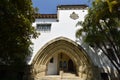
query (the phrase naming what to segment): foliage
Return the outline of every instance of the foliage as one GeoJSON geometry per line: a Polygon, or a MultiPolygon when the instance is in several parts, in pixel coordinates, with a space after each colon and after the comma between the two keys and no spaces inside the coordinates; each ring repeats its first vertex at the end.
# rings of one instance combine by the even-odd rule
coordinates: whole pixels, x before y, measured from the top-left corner
{"type": "Polygon", "coordinates": [[[31,53],[30,48],[31,43],[32,45],[31,38],[32,37],[36,38],[37,37],[37,33],[36,32],[32,26],[32,22],[34,21],[34,9],[33,9],[31,0],[0,0],[0,65],[19,65],[25,63],[27,58],[30,54],[31,53]]]}
{"type": "Polygon", "coordinates": [[[82,21],[81,24],[83,27],[83,28],[78,30],[76,33],[76,37],[80,38],[78,37],[82,36],[83,31],[86,35],[84,37],[84,41],[94,48],[95,47],[96,47],[101,50],[102,50],[103,53],[109,58],[111,62],[115,67],[118,71],[120,75],[120,9],[119,11],[120,7],[120,1],[118,0],[96,0],[94,1],[93,2],[92,7],[89,9],[88,14],[87,14],[85,19],[83,23],[82,21]]]}

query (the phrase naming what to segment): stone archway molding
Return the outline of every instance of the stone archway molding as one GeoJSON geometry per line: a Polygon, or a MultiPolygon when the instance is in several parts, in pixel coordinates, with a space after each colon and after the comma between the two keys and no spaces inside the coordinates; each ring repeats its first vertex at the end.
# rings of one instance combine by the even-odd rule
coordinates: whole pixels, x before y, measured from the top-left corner
{"type": "Polygon", "coordinates": [[[93,80],[94,76],[94,66],[90,58],[87,54],[85,50],[79,45],[75,42],[67,38],[63,37],[59,37],[50,41],[41,48],[38,52],[34,58],[32,62],[32,74],[36,80],[37,77],[37,79],[41,77],[44,77],[46,75],[47,65],[49,61],[54,55],[63,52],[61,53],[66,53],[66,55],[67,55],[71,58],[74,63],[75,63],[78,76],[83,80],[93,80]]]}

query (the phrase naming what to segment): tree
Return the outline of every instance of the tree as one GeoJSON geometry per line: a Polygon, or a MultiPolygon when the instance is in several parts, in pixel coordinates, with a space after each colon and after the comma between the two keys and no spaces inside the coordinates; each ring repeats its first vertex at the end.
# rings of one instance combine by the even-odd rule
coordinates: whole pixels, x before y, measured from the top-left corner
{"type": "Polygon", "coordinates": [[[27,57],[31,54],[30,45],[32,45],[31,38],[31,37],[36,38],[37,36],[37,34],[35,30],[32,26],[32,24],[34,20],[34,9],[33,9],[31,0],[0,0],[0,75],[3,75],[0,78],[0,79],[9,80],[22,80],[21,74],[22,76],[24,72],[24,71],[26,68],[26,63],[27,57]]]}
{"type": "Polygon", "coordinates": [[[104,53],[115,67],[118,71],[120,75],[120,13],[119,8],[120,10],[120,1],[118,0],[95,0],[89,10],[84,21],[85,22],[80,22],[80,24],[84,27],[80,29],[76,32],[76,37],[78,37],[78,39],[81,35],[82,36],[83,31],[86,35],[84,37],[84,42],[88,43],[89,45],[90,46],[94,48],[95,47],[96,47],[104,53]]]}
{"type": "Polygon", "coordinates": [[[18,69],[24,71],[24,69],[23,69],[26,64],[27,57],[31,54],[30,45],[32,44],[31,39],[31,37],[35,38],[37,37],[37,33],[36,32],[32,26],[32,24],[34,20],[34,9],[33,9],[31,0],[0,0],[0,66],[3,65],[7,66],[11,66],[14,68],[9,68],[16,71],[18,69]]]}

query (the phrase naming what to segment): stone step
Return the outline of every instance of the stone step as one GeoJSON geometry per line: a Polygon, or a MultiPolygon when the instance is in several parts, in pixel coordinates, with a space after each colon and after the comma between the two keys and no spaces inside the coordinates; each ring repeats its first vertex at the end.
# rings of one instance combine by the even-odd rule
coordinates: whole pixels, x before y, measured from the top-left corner
{"type": "Polygon", "coordinates": [[[77,74],[70,72],[65,72],[61,75],[50,75],[43,77],[40,79],[37,80],[82,80],[77,76],[75,75],[77,74]]]}
{"type": "Polygon", "coordinates": [[[80,80],[80,78],[78,77],[64,76],[56,76],[58,77],[54,76],[49,77],[51,76],[47,77],[49,76],[45,77],[44,77],[40,79],[37,80],[80,80]]]}
{"type": "Polygon", "coordinates": [[[73,77],[77,77],[75,73],[63,73],[62,77],[63,76],[68,76],[73,77]]]}
{"type": "Polygon", "coordinates": [[[48,78],[45,78],[41,79],[37,79],[40,80],[82,80],[79,78],[52,78],[46,79],[48,78]]]}

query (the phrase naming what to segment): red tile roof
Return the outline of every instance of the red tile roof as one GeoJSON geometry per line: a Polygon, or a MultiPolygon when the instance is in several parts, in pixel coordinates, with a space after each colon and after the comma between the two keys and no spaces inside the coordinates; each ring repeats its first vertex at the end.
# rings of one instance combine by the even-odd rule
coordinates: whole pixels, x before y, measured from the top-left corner
{"type": "Polygon", "coordinates": [[[84,9],[88,7],[87,5],[83,4],[81,5],[60,5],[56,7],[59,9],[84,9]]]}
{"type": "Polygon", "coordinates": [[[56,19],[57,18],[57,14],[41,14],[37,13],[36,15],[35,13],[35,18],[43,18],[41,19],[46,18],[51,18],[56,19]]]}

